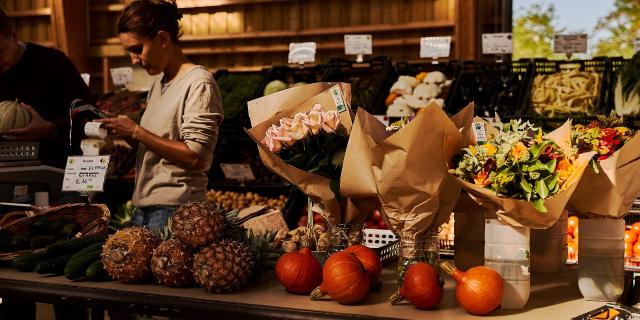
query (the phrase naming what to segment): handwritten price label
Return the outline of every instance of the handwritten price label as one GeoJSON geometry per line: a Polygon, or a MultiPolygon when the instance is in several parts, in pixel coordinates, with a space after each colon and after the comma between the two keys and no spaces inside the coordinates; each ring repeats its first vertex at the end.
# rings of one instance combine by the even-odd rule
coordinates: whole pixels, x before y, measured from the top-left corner
{"type": "Polygon", "coordinates": [[[372,55],[372,35],[344,35],[345,49],[345,55],[372,55]]]}
{"type": "Polygon", "coordinates": [[[587,34],[580,34],[576,35],[554,35],[554,53],[563,53],[567,54],[582,53],[587,53],[587,34]]]}
{"type": "Polygon", "coordinates": [[[482,34],[482,48],[483,54],[509,54],[513,52],[513,48],[512,33],[492,33],[488,34],[482,34]]]}
{"type": "Polygon", "coordinates": [[[288,64],[298,64],[311,63],[315,62],[316,50],[317,46],[315,42],[306,42],[302,43],[290,43],[289,47],[288,64]]]}
{"type": "Polygon", "coordinates": [[[450,35],[445,37],[425,37],[421,38],[420,47],[420,58],[434,58],[447,57],[450,55],[451,39],[450,35]]]}
{"type": "Polygon", "coordinates": [[[68,158],[65,170],[62,191],[75,191],[80,192],[99,191],[103,191],[104,184],[109,162],[109,156],[73,156],[68,158]]]}
{"type": "Polygon", "coordinates": [[[220,166],[226,179],[240,181],[252,181],[256,179],[251,168],[250,165],[246,164],[224,163],[221,163],[220,166]]]}
{"type": "Polygon", "coordinates": [[[133,80],[133,69],[130,67],[123,67],[119,68],[111,68],[110,71],[113,83],[116,86],[122,86],[131,83],[133,80]]]}

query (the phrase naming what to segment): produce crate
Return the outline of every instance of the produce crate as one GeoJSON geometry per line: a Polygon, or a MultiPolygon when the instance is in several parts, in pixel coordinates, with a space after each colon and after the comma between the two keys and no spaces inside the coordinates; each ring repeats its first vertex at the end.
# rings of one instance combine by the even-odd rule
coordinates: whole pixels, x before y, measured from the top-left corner
{"type": "Polygon", "coordinates": [[[546,124],[551,121],[560,124],[570,117],[574,118],[574,123],[579,122],[585,122],[593,118],[598,114],[607,114],[610,109],[605,103],[606,93],[606,79],[610,69],[610,63],[608,58],[595,58],[591,60],[554,61],[543,59],[537,59],[533,61],[533,66],[526,82],[526,91],[521,106],[521,110],[519,116],[529,116],[534,122],[538,122],[546,124]],[[601,78],[597,91],[597,95],[591,109],[586,113],[563,113],[559,112],[552,116],[548,115],[542,115],[535,112],[532,100],[535,88],[534,84],[536,76],[554,74],[573,69],[581,71],[592,72],[598,73],[601,78]]]}
{"type": "MultiPolygon", "coordinates": [[[[267,83],[275,80],[279,80],[284,82],[290,86],[303,83],[305,84],[318,82],[322,81],[322,78],[325,72],[325,65],[317,65],[310,67],[299,67],[279,66],[275,66],[265,71],[265,74],[267,79],[267,83]]],[[[261,96],[264,95],[262,91],[261,96]]]]}
{"type": "Polygon", "coordinates": [[[384,109],[380,110],[376,110],[376,106],[384,106],[383,102],[386,96],[383,91],[383,86],[387,81],[392,69],[392,64],[389,56],[379,56],[366,60],[361,63],[340,58],[331,58],[321,81],[332,82],[344,82],[351,83],[351,91],[352,95],[351,106],[354,113],[358,107],[362,107],[372,114],[384,114],[384,109]]]}
{"type": "Polygon", "coordinates": [[[244,136],[243,127],[250,127],[248,113],[247,102],[256,98],[261,97],[267,79],[266,75],[267,69],[260,71],[231,71],[224,69],[220,69],[214,73],[214,77],[220,89],[222,99],[224,114],[224,119],[220,127],[220,137],[235,137],[244,136]]]}
{"type": "Polygon", "coordinates": [[[453,83],[446,110],[450,114],[455,114],[470,103],[475,101],[475,111],[478,116],[485,117],[494,117],[496,112],[501,118],[509,118],[518,115],[521,108],[521,104],[527,93],[527,77],[533,64],[526,60],[511,62],[507,61],[499,63],[493,62],[489,63],[472,61],[465,61],[453,83]]]}
{"type": "Polygon", "coordinates": [[[385,106],[385,101],[388,96],[393,85],[398,79],[401,76],[415,76],[422,72],[431,72],[438,71],[443,73],[447,79],[452,81],[452,83],[449,87],[444,89],[441,95],[445,101],[445,109],[449,102],[452,96],[454,83],[460,68],[459,62],[456,60],[452,60],[448,62],[435,64],[428,62],[411,62],[399,62],[395,64],[382,88],[381,96],[385,97],[376,103],[380,104],[375,106],[375,110],[382,112],[379,114],[385,114],[387,106],[385,106]]]}

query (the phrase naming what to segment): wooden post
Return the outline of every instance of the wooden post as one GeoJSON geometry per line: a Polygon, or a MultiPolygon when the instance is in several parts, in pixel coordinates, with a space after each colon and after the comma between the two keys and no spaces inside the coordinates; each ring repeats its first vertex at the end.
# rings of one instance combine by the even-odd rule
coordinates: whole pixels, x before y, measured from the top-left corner
{"type": "Polygon", "coordinates": [[[455,57],[458,59],[465,60],[478,59],[480,55],[479,47],[480,37],[478,25],[478,0],[456,0],[455,7],[455,57]]]}
{"type": "Polygon", "coordinates": [[[52,0],[52,16],[53,28],[55,35],[56,47],[70,57],[80,72],[89,72],[86,49],[88,44],[87,37],[87,13],[88,15],[87,1],[69,0],[52,0]]]}

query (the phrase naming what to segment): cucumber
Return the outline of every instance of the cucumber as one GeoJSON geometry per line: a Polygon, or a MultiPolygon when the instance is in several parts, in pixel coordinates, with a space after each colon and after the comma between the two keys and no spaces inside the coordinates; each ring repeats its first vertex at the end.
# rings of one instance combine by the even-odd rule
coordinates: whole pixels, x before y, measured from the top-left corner
{"type": "Polygon", "coordinates": [[[62,256],[38,263],[35,268],[35,271],[40,274],[52,274],[61,275],[64,271],[66,265],[69,260],[73,255],[69,254],[69,255],[62,256]]]}
{"type": "Polygon", "coordinates": [[[107,281],[111,280],[111,278],[108,273],[104,268],[101,260],[97,260],[87,268],[86,273],[86,275],[90,281],[98,282],[103,281],[107,281]]]}
{"type": "Polygon", "coordinates": [[[75,253],[74,252],[74,256],[79,256],[98,250],[102,250],[102,246],[104,245],[105,241],[101,241],[90,245],[75,253]]]}
{"type": "Polygon", "coordinates": [[[31,272],[35,270],[36,265],[40,262],[48,260],[54,257],[49,253],[43,250],[42,252],[26,254],[18,257],[12,260],[11,267],[23,272],[31,272]]]}
{"type": "Polygon", "coordinates": [[[75,253],[88,246],[97,242],[104,241],[105,239],[105,235],[95,235],[93,236],[88,236],[80,238],[75,238],[64,242],[58,243],[53,244],[46,247],[45,250],[54,256],[60,256],[75,253]]]}
{"type": "Polygon", "coordinates": [[[101,248],[81,255],[75,254],[67,263],[64,269],[64,274],[67,279],[72,280],[76,280],[85,276],[87,268],[96,261],[98,261],[100,258],[102,252],[101,248]]]}

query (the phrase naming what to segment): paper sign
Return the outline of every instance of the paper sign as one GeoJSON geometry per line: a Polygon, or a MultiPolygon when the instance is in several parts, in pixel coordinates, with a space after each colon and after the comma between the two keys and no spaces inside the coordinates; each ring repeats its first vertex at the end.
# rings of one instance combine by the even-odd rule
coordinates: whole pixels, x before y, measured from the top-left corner
{"type": "Polygon", "coordinates": [[[288,64],[298,64],[311,63],[315,62],[316,47],[317,47],[315,42],[306,42],[302,43],[290,43],[289,47],[288,64]]]}
{"type": "MultiPolygon", "coordinates": [[[[282,213],[278,210],[270,210],[265,213],[252,218],[242,224],[244,227],[250,230],[255,234],[262,234],[267,233],[271,231],[276,232],[282,230],[289,231],[287,224],[283,217],[282,213]]],[[[240,213],[238,218],[242,218],[242,213],[240,213]]]]}
{"type": "Polygon", "coordinates": [[[86,85],[89,86],[90,84],[90,74],[88,73],[81,73],[81,76],[86,85]]]}
{"type": "Polygon", "coordinates": [[[252,181],[256,179],[249,164],[224,163],[221,163],[220,166],[226,179],[232,180],[243,181],[252,181]]]}
{"type": "Polygon", "coordinates": [[[344,35],[345,49],[345,55],[372,55],[372,35],[344,35]]]}
{"type": "Polygon", "coordinates": [[[554,53],[563,53],[567,54],[582,53],[587,53],[587,34],[580,34],[576,35],[554,35],[554,53]]]}
{"type": "Polygon", "coordinates": [[[73,156],[68,158],[65,170],[62,191],[76,191],[80,192],[97,191],[103,191],[106,174],[109,163],[109,156],[73,156]]]}
{"type": "Polygon", "coordinates": [[[634,50],[635,52],[640,51],[640,37],[638,37],[634,39],[634,44],[633,42],[634,50]]]}
{"type": "Polygon", "coordinates": [[[472,125],[474,135],[477,143],[482,143],[487,141],[487,137],[485,128],[484,123],[480,122],[474,122],[472,125]]]}
{"type": "Polygon", "coordinates": [[[342,92],[339,86],[340,85],[334,85],[336,86],[332,87],[330,91],[337,109],[338,113],[341,113],[347,111],[343,97],[342,92]]]}
{"type": "Polygon", "coordinates": [[[131,83],[133,79],[133,69],[130,67],[123,67],[119,68],[111,68],[110,71],[113,83],[116,86],[122,86],[131,83]]]}
{"type": "Polygon", "coordinates": [[[488,34],[482,34],[482,54],[508,54],[512,53],[513,49],[513,44],[512,33],[492,33],[488,34]]]}
{"type": "Polygon", "coordinates": [[[451,38],[449,35],[444,37],[422,37],[420,43],[420,58],[431,58],[448,57],[450,54],[451,38]]]}

